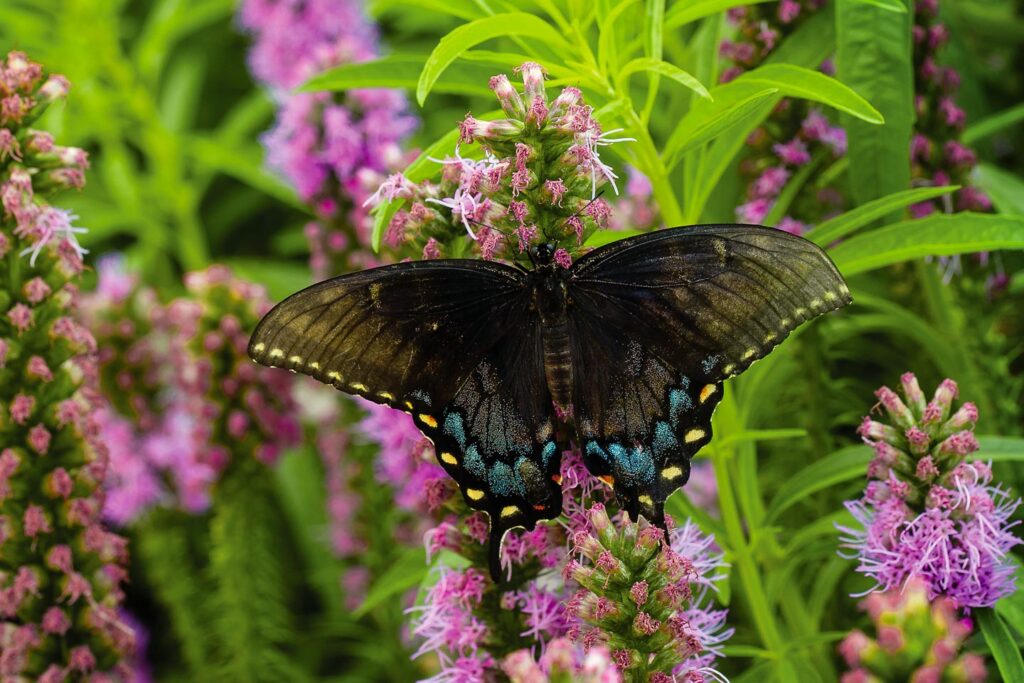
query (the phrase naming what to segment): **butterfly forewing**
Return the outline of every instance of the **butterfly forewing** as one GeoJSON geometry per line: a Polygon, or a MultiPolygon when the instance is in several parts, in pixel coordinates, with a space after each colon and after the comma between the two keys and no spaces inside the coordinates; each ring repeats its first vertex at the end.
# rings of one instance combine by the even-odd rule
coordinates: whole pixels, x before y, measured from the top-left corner
{"type": "Polygon", "coordinates": [[[465,261],[424,261],[385,266],[327,280],[288,297],[263,318],[250,339],[249,354],[257,362],[307,374],[347,392],[415,413],[442,409],[486,352],[517,323],[512,312],[521,310],[521,302],[526,293],[523,273],[497,263],[465,261]]]}
{"type": "Polygon", "coordinates": [[[577,378],[574,400],[578,438],[589,467],[614,485],[626,508],[660,520],[663,500],[687,479],[690,457],[711,439],[711,413],[723,394],[722,380],[738,373],[769,352],[802,322],[850,302],[849,292],[840,274],[821,249],[805,240],[774,229],[742,225],[709,225],[665,230],[620,241],[590,253],[575,263],[568,285],[575,366],[604,370],[577,378]]]}

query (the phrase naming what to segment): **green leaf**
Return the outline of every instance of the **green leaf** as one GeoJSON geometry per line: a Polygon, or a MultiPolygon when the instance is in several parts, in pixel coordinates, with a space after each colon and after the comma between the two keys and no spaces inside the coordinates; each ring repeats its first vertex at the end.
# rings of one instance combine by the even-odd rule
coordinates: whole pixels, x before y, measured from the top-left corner
{"type": "Polygon", "coordinates": [[[779,428],[775,429],[747,430],[733,433],[727,435],[719,441],[718,446],[723,448],[736,443],[759,441],[767,441],[803,438],[807,436],[807,430],[800,428],[779,428]]]}
{"type": "Polygon", "coordinates": [[[962,141],[969,145],[1003,130],[1024,120],[1024,102],[977,122],[967,127],[962,136],[962,141]]]}
{"type": "Polygon", "coordinates": [[[903,14],[906,14],[908,10],[901,0],[855,0],[855,2],[874,6],[887,11],[903,14]]]}
{"type": "Polygon", "coordinates": [[[585,241],[584,246],[594,248],[602,246],[644,233],[643,231],[632,229],[613,230],[608,229],[604,230],[597,230],[585,241]]]}
{"type": "Polygon", "coordinates": [[[780,513],[816,492],[842,482],[859,477],[864,477],[867,466],[873,456],[872,450],[863,444],[844,448],[810,464],[787,479],[785,484],[777,491],[768,508],[764,524],[769,526],[780,513]]]}
{"type": "Polygon", "coordinates": [[[978,436],[980,449],[973,459],[997,462],[1024,462],[1024,438],[995,436],[978,436]]]}
{"type": "Polygon", "coordinates": [[[686,152],[707,143],[738,125],[746,123],[754,112],[761,112],[780,90],[776,88],[762,87],[742,83],[738,88],[731,83],[711,89],[712,102],[699,99],[678,124],[666,143],[663,156],[669,169],[673,168],[686,152]]]}
{"type": "Polygon", "coordinates": [[[222,173],[248,185],[294,208],[308,212],[310,207],[299,199],[294,190],[278,177],[267,171],[263,163],[263,152],[254,142],[244,146],[224,143],[218,139],[195,136],[186,139],[186,151],[201,165],[210,170],[222,173]]]}
{"type": "Polygon", "coordinates": [[[629,76],[640,71],[645,71],[665,76],[689,88],[697,93],[703,98],[712,99],[706,88],[695,77],[672,64],[657,59],[647,58],[639,58],[631,61],[624,66],[618,74],[619,90],[625,92],[629,76]]]}
{"type": "Polygon", "coordinates": [[[417,100],[421,107],[440,75],[463,53],[479,44],[497,37],[510,36],[521,36],[534,38],[544,43],[557,46],[565,50],[570,49],[562,35],[551,25],[534,15],[519,12],[496,15],[476,20],[456,28],[442,38],[426,61],[416,89],[417,100]]]}
{"type": "Polygon", "coordinates": [[[904,261],[929,256],[941,256],[1004,249],[1024,249],[1024,217],[968,213],[937,214],[920,219],[905,221],[855,236],[831,249],[830,253],[837,266],[847,276],[904,261]]]}
{"type": "Polygon", "coordinates": [[[484,15],[479,3],[472,0],[373,0],[370,4],[370,13],[375,16],[396,8],[407,7],[421,8],[433,12],[454,16],[467,21],[472,20],[484,15]]]}
{"type": "Polygon", "coordinates": [[[357,618],[362,616],[392,597],[400,594],[413,587],[418,585],[425,579],[429,572],[430,566],[427,561],[424,549],[420,547],[413,547],[404,551],[391,567],[375,580],[364,600],[354,611],[353,616],[357,618]]]}
{"type": "Polygon", "coordinates": [[[815,226],[803,236],[822,246],[826,246],[838,239],[846,236],[878,219],[915,203],[935,198],[956,190],[960,186],[945,186],[920,188],[900,191],[869,202],[815,226]]]}
{"type": "Polygon", "coordinates": [[[991,650],[1003,681],[1024,681],[1024,660],[1018,647],[1005,623],[995,610],[988,608],[974,611],[985,640],[991,650]]]}
{"type": "Polygon", "coordinates": [[[693,0],[686,2],[677,2],[665,15],[665,28],[672,29],[727,10],[735,7],[758,4],[771,1],[772,0],[693,0]]]}
{"type": "Polygon", "coordinates": [[[1018,176],[986,163],[981,163],[976,169],[974,178],[976,185],[986,193],[1000,213],[1007,214],[1024,215],[1024,181],[1018,176]]]}
{"type": "Polygon", "coordinates": [[[857,0],[838,0],[836,7],[836,62],[838,78],[872,102],[883,113],[886,124],[880,128],[872,127],[852,117],[842,116],[842,123],[847,132],[849,165],[849,187],[855,202],[859,204],[908,188],[910,184],[909,146],[914,122],[913,95],[915,91],[912,62],[911,13],[898,14],[857,0]]]}
{"type": "MultiPolygon", "coordinates": [[[[436,171],[439,164],[431,159],[443,156],[453,149],[459,137],[460,133],[457,128],[448,132],[418,156],[403,172],[408,179],[414,182],[421,181],[429,177],[436,171]]],[[[399,198],[379,205],[373,211],[375,220],[371,236],[371,243],[374,251],[378,253],[383,233],[391,219],[404,203],[404,199],[399,198]]]]}
{"type": "MultiPolygon", "coordinates": [[[[312,77],[299,88],[300,92],[341,91],[357,88],[395,88],[414,89],[419,81],[419,77],[426,60],[426,55],[401,55],[395,54],[368,62],[345,64],[331,68],[312,77]]],[[[438,92],[469,95],[487,94],[486,82],[493,72],[491,68],[482,65],[468,64],[457,64],[450,67],[435,83],[433,89],[438,92]]]]}
{"type": "Polygon", "coordinates": [[[883,115],[866,100],[845,84],[818,71],[790,64],[766,64],[742,75],[736,80],[760,84],[766,87],[776,87],[786,96],[802,98],[823,103],[870,124],[884,124],[883,115]]]}
{"type": "Polygon", "coordinates": [[[995,606],[995,610],[1016,633],[1019,638],[1024,638],[1024,590],[1019,589],[1024,583],[1024,566],[1015,556],[1011,555],[1011,559],[1016,566],[1016,584],[1018,588],[1015,592],[999,600],[995,606]]]}

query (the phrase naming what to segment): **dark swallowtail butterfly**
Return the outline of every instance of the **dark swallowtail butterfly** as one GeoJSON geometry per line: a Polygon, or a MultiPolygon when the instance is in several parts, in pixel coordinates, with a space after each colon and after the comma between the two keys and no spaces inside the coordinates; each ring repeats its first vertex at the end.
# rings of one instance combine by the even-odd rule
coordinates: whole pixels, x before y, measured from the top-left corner
{"type": "Polygon", "coordinates": [[[846,283],[824,252],[809,241],[775,229],[745,225],[704,225],[663,230],[633,237],[591,251],[566,269],[553,261],[553,245],[541,244],[530,251],[533,269],[480,260],[439,260],[399,263],[329,279],[290,296],[262,318],[250,340],[249,353],[259,363],[308,374],[339,389],[410,413],[418,427],[435,445],[437,459],[458,484],[468,505],[489,513],[491,572],[497,578],[500,541],[507,530],[561,514],[560,455],[572,437],[590,471],[612,487],[626,512],[664,525],[663,504],[669,495],[688,480],[691,457],[711,439],[711,415],[723,392],[722,382],[766,355],[800,323],[851,302],[846,283]]]}

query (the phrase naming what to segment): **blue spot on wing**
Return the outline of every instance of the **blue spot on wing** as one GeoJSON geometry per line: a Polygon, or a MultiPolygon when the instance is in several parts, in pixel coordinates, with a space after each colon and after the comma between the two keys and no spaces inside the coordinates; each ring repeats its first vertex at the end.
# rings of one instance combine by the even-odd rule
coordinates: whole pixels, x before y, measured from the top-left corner
{"type": "Polygon", "coordinates": [[[482,480],[487,480],[487,469],[479,452],[476,446],[472,445],[465,451],[464,464],[465,469],[471,474],[482,480]]]}
{"type": "Polygon", "coordinates": [[[618,443],[611,443],[607,448],[613,459],[613,465],[617,480],[622,480],[627,485],[633,487],[643,487],[653,483],[655,476],[655,467],[651,452],[640,447],[628,448],[618,443]]]}
{"type": "Polygon", "coordinates": [[[720,356],[716,355],[713,355],[706,358],[702,361],[702,368],[706,374],[710,374],[714,367],[718,364],[720,360],[720,356]]]}
{"type": "Polygon", "coordinates": [[[449,435],[456,440],[461,448],[466,449],[466,438],[462,416],[456,412],[450,412],[445,416],[443,429],[445,434],[449,435]]]}
{"type": "Polygon", "coordinates": [[[669,425],[663,421],[656,424],[653,442],[653,449],[656,456],[661,460],[665,459],[678,444],[678,439],[669,425]]]}
{"type": "Polygon", "coordinates": [[[525,488],[518,476],[509,465],[499,461],[492,465],[488,474],[487,481],[492,492],[500,496],[510,496],[514,495],[525,496],[525,488]]]}
{"type": "Polygon", "coordinates": [[[541,453],[542,464],[545,471],[548,471],[552,461],[557,452],[557,444],[553,441],[549,441],[544,447],[541,453]]]}
{"type": "Polygon", "coordinates": [[[678,422],[681,413],[690,410],[693,406],[693,400],[685,390],[674,389],[669,392],[669,415],[674,423],[678,422]]]}

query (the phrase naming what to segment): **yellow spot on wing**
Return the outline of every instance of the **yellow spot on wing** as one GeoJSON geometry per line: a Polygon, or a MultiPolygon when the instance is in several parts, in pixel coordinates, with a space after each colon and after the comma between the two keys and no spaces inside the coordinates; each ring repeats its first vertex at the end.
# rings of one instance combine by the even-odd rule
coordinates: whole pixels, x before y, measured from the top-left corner
{"type": "Polygon", "coordinates": [[[751,358],[757,353],[757,349],[753,348],[748,348],[745,352],[742,358],[744,360],[751,358]]]}
{"type": "Polygon", "coordinates": [[[485,494],[482,490],[476,489],[466,489],[466,494],[471,500],[476,501],[483,499],[485,494]]]}
{"type": "Polygon", "coordinates": [[[419,414],[419,420],[431,428],[437,428],[438,424],[437,420],[433,416],[426,414],[419,414]]]}
{"type": "Polygon", "coordinates": [[[672,480],[680,477],[683,473],[681,468],[677,466],[671,466],[663,470],[661,474],[662,478],[668,480],[672,480]]]}
{"type": "Polygon", "coordinates": [[[405,401],[404,404],[405,405],[407,409],[411,411],[414,407],[411,401],[405,401]]]}
{"type": "Polygon", "coordinates": [[[822,306],[823,304],[820,298],[815,298],[810,302],[810,306],[813,308],[817,308],[822,306]]]}
{"type": "Polygon", "coordinates": [[[717,386],[713,384],[709,384],[704,386],[701,390],[699,397],[700,402],[703,403],[712,395],[717,391],[717,386]]]}
{"type": "Polygon", "coordinates": [[[826,300],[832,302],[832,301],[836,301],[838,297],[837,296],[834,292],[829,291],[824,294],[825,301],[826,300]]]}
{"type": "Polygon", "coordinates": [[[807,312],[808,312],[806,308],[802,307],[800,307],[795,310],[795,315],[802,317],[806,316],[807,312]]]}
{"type": "Polygon", "coordinates": [[[282,349],[278,348],[274,348],[269,353],[270,358],[280,358],[284,357],[284,353],[282,349]]]}
{"type": "Polygon", "coordinates": [[[320,369],[320,365],[319,363],[314,361],[308,364],[308,367],[313,370],[318,370],[320,369]]]}
{"type": "Polygon", "coordinates": [[[644,494],[645,495],[638,496],[637,500],[641,503],[648,506],[653,506],[653,502],[652,498],[648,495],[644,494]]]}
{"type": "Polygon", "coordinates": [[[258,353],[262,352],[265,348],[265,343],[261,342],[254,345],[253,350],[254,353],[258,353]]]}
{"type": "Polygon", "coordinates": [[[782,326],[782,327],[786,328],[790,327],[792,323],[791,319],[787,318],[785,318],[780,321],[782,326]]]}
{"type": "Polygon", "coordinates": [[[704,430],[698,429],[692,429],[685,434],[684,439],[685,443],[692,443],[701,439],[704,438],[705,434],[704,430]]]}
{"type": "Polygon", "coordinates": [[[353,390],[363,392],[367,391],[368,387],[361,383],[352,383],[351,386],[353,390]]]}
{"type": "Polygon", "coordinates": [[[297,355],[293,355],[289,357],[289,362],[296,364],[300,363],[302,362],[302,358],[297,355]]]}
{"type": "Polygon", "coordinates": [[[379,392],[377,395],[378,397],[389,401],[394,399],[394,395],[389,392],[379,392]]]}
{"type": "Polygon", "coordinates": [[[457,465],[458,461],[456,457],[451,453],[447,452],[442,452],[440,455],[441,460],[446,463],[450,465],[457,465]]]}
{"type": "Polygon", "coordinates": [[[327,374],[328,378],[334,382],[339,382],[341,379],[341,374],[335,371],[332,371],[327,374]]]}
{"type": "Polygon", "coordinates": [[[723,373],[726,375],[732,375],[736,367],[735,364],[730,363],[723,367],[723,373]]]}
{"type": "Polygon", "coordinates": [[[511,517],[515,515],[520,512],[520,507],[513,505],[509,505],[502,508],[501,513],[501,517],[511,517]]]}
{"type": "Polygon", "coordinates": [[[777,336],[776,334],[772,333],[765,337],[764,342],[766,344],[770,344],[776,340],[777,336]]]}

